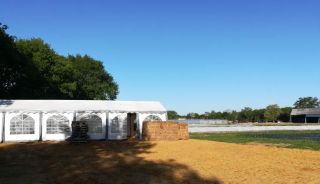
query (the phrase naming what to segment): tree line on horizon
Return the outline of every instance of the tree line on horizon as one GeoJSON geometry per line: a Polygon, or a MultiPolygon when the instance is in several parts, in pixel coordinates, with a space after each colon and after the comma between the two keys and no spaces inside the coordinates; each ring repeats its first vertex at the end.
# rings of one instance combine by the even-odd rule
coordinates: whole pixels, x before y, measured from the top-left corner
{"type": "Polygon", "coordinates": [[[186,115],[180,115],[175,111],[168,111],[168,119],[173,120],[181,118],[188,119],[221,119],[230,121],[235,122],[274,122],[278,121],[285,122],[290,122],[290,114],[293,108],[320,108],[320,100],[316,97],[301,97],[294,103],[293,107],[280,107],[276,104],[270,105],[265,108],[255,109],[248,107],[243,108],[241,111],[229,110],[221,112],[217,111],[206,112],[202,114],[195,113],[191,112],[186,115]]]}
{"type": "Polygon", "coordinates": [[[8,34],[6,31],[8,27],[0,23],[0,99],[88,99],[111,100],[116,99],[119,92],[118,86],[114,79],[105,69],[101,61],[96,60],[87,55],[73,55],[63,56],[52,49],[49,44],[44,42],[41,38],[23,39],[18,39],[14,36],[8,34]]]}

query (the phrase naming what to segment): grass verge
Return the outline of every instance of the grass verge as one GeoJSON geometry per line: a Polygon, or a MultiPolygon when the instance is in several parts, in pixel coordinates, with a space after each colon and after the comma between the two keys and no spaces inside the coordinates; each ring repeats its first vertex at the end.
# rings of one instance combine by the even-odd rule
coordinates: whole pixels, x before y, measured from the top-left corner
{"type": "Polygon", "coordinates": [[[307,131],[274,131],[252,132],[247,132],[225,133],[194,133],[190,134],[190,138],[195,139],[215,141],[224,142],[244,144],[255,143],[259,143],[264,144],[284,147],[288,148],[309,149],[316,150],[320,150],[320,130],[309,130],[307,131]]]}

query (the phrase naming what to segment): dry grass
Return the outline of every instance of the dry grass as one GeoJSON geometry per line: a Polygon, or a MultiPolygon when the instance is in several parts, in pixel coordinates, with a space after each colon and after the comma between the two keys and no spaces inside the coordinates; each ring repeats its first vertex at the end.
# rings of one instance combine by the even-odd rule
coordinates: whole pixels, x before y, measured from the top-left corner
{"type": "Polygon", "coordinates": [[[170,183],[174,184],[179,183],[320,183],[320,152],[315,151],[281,148],[259,145],[243,145],[196,140],[182,141],[136,142],[132,141],[122,142],[90,142],[86,144],[72,145],[65,143],[34,143],[0,144],[0,184],[13,183],[84,183],[155,183],[170,183]]]}

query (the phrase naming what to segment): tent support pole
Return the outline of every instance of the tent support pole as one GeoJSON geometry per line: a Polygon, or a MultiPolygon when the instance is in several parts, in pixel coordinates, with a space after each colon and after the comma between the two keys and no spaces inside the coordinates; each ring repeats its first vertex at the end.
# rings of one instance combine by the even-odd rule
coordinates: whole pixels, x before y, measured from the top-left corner
{"type": "Polygon", "coordinates": [[[42,122],[43,124],[42,120],[42,116],[43,116],[42,112],[39,112],[39,141],[42,141],[43,137],[42,136],[43,131],[42,130],[42,125],[43,127],[42,122]]]}
{"type": "Polygon", "coordinates": [[[4,143],[5,141],[5,117],[6,113],[4,112],[2,112],[2,128],[1,126],[2,132],[2,138],[1,143],[4,143]]]}
{"type": "Polygon", "coordinates": [[[106,125],[105,130],[105,140],[108,140],[109,138],[109,112],[105,112],[106,118],[106,120],[105,127],[106,125]]]}

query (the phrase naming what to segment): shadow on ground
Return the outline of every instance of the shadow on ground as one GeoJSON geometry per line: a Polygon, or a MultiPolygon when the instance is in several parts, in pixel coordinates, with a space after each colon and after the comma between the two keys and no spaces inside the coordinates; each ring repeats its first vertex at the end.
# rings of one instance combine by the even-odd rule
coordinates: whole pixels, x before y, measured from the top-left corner
{"type": "Polygon", "coordinates": [[[171,160],[163,161],[152,161],[143,159],[139,154],[149,154],[150,150],[157,143],[146,142],[125,141],[121,142],[90,142],[86,144],[51,143],[47,142],[37,143],[24,143],[0,145],[0,184],[22,183],[26,184],[30,183],[69,184],[86,184],[90,183],[97,184],[126,184],[124,183],[133,184],[177,184],[184,183],[188,184],[199,183],[210,183],[217,184],[222,183],[217,179],[213,178],[209,179],[200,177],[196,172],[187,166],[171,160]]]}

